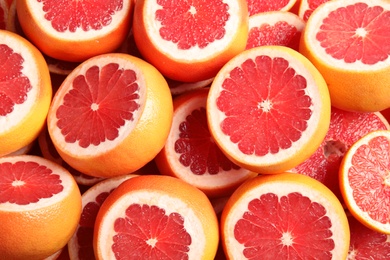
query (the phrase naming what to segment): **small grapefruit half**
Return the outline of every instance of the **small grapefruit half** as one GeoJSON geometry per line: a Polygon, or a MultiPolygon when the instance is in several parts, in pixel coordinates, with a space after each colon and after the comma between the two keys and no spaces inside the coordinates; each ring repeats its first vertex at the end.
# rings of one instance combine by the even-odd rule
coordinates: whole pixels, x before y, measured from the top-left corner
{"type": "Polygon", "coordinates": [[[134,172],[152,160],[163,147],[170,130],[173,110],[172,97],[166,81],[159,71],[147,62],[127,54],[112,53],[95,56],[82,63],[68,75],[54,96],[48,115],[48,129],[51,139],[61,158],[74,168],[85,174],[97,177],[110,177],[134,172]]]}
{"type": "Polygon", "coordinates": [[[132,178],[123,182],[108,196],[101,206],[96,219],[94,237],[95,256],[99,259],[113,259],[120,256],[129,259],[139,258],[144,259],[214,259],[218,246],[219,236],[218,221],[212,205],[204,193],[193,186],[175,177],[154,175],[146,175],[132,178]]]}
{"type": "Polygon", "coordinates": [[[346,205],[352,215],[364,225],[378,232],[390,234],[390,138],[390,130],[378,130],[369,133],[361,138],[350,147],[344,157],[340,167],[340,189],[346,205]]]}
{"type": "Polygon", "coordinates": [[[0,30],[0,134],[0,156],[9,154],[28,145],[36,139],[44,125],[49,108],[52,96],[52,91],[49,71],[46,63],[42,55],[37,48],[25,39],[14,33],[4,30],[0,30]]]}
{"type": "Polygon", "coordinates": [[[38,156],[26,155],[0,158],[0,218],[1,222],[0,229],[0,259],[41,259],[48,257],[64,247],[73,234],[79,221],[81,212],[81,197],[79,188],[70,173],[59,165],[38,156]]]}
{"type": "Polygon", "coordinates": [[[317,7],[308,20],[301,39],[300,52],[304,55],[316,66],[327,82],[331,98],[332,105],[345,110],[365,112],[379,111],[390,107],[390,33],[390,2],[385,0],[359,2],[354,0],[347,0],[343,1],[329,1],[317,7]]]}
{"type": "Polygon", "coordinates": [[[221,218],[221,229],[223,248],[228,259],[332,259],[337,260],[346,259],[349,247],[350,234],[347,217],[341,204],[334,194],[321,183],[307,176],[293,173],[279,173],[281,174],[259,176],[248,180],[238,188],[228,200],[223,210],[221,218]]]}
{"type": "Polygon", "coordinates": [[[244,51],[228,62],[219,72],[213,82],[210,89],[207,102],[207,115],[210,131],[214,139],[221,149],[233,162],[242,167],[260,173],[279,173],[292,168],[301,163],[315,152],[325,136],[329,126],[330,118],[330,102],[328,90],[324,79],[315,67],[302,55],[288,47],[280,46],[262,46],[244,51]]]}

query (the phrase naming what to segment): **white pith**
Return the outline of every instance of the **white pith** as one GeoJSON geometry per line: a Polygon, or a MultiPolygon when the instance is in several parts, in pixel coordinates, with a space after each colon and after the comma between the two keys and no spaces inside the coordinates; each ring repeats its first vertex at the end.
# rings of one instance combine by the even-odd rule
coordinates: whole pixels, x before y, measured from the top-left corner
{"type": "MultiPolygon", "coordinates": [[[[229,251],[229,255],[235,259],[246,259],[243,254],[245,247],[236,240],[234,234],[234,227],[238,220],[242,219],[244,212],[248,212],[248,203],[255,199],[259,199],[261,195],[272,193],[277,195],[279,199],[283,196],[286,196],[291,193],[298,193],[310,199],[312,203],[318,203],[324,207],[328,212],[325,216],[329,217],[332,224],[330,230],[332,233],[331,239],[335,241],[335,247],[331,252],[334,260],[338,260],[345,254],[345,241],[346,233],[344,233],[345,228],[340,220],[340,216],[337,214],[335,206],[332,201],[328,200],[323,193],[312,188],[306,185],[295,182],[285,181],[271,181],[253,188],[238,200],[234,204],[226,217],[225,224],[222,228],[224,229],[224,243],[228,245],[229,251]]],[[[283,242],[283,238],[289,238],[287,233],[281,237],[281,243],[283,242]]],[[[336,206],[343,212],[341,204],[336,206]]],[[[284,241],[287,244],[292,242],[290,241],[284,241]]]]}
{"type": "Polygon", "coordinates": [[[208,111],[213,111],[213,114],[210,113],[209,127],[218,137],[218,144],[224,149],[221,149],[227,153],[237,161],[252,165],[259,166],[271,165],[288,160],[296,155],[302,148],[306,146],[317,130],[318,126],[321,122],[321,114],[327,104],[323,104],[314,76],[308,70],[305,66],[294,57],[271,46],[264,46],[247,50],[245,55],[238,55],[226,64],[219,73],[215,79],[210,90],[207,105],[209,106],[208,111]],[[268,153],[262,157],[252,154],[245,154],[239,150],[238,145],[230,140],[230,136],[224,134],[221,129],[220,124],[227,116],[217,108],[216,101],[222,89],[222,83],[228,75],[230,71],[234,69],[238,64],[242,64],[245,60],[254,58],[263,55],[273,58],[280,57],[288,61],[290,67],[294,69],[297,75],[301,75],[307,80],[307,86],[305,91],[311,98],[313,102],[310,107],[312,114],[310,118],[307,122],[307,129],[301,133],[302,137],[297,141],[292,143],[291,147],[287,149],[281,150],[276,154],[268,153]]]}
{"type": "Polygon", "coordinates": [[[220,40],[215,40],[214,42],[207,44],[209,45],[201,50],[197,45],[187,50],[180,50],[175,43],[166,40],[161,37],[159,31],[162,26],[156,19],[154,19],[156,11],[162,8],[156,1],[145,1],[145,5],[143,15],[145,21],[146,29],[153,45],[166,55],[175,60],[191,62],[196,62],[201,61],[210,57],[216,56],[228,47],[232,42],[241,24],[240,20],[242,15],[238,0],[224,0],[223,2],[229,5],[228,13],[231,15],[225,25],[225,36],[220,40]]]}
{"type": "Polygon", "coordinates": [[[271,12],[258,13],[260,14],[253,15],[249,17],[249,30],[260,26],[264,24],[267,24],[273,26],[277,23],[280,22],[286,22],[290,25],[292,25],[296,27],[298,31],[302,31],[305,26],[305,22],[296,15],[295,14],[290,12],[270,11],[271,12]]]}
{"type": "Polygon", "coordinates": [[[48,120],[48,128],[54,144],[63,151],[76,156],[98,155],[109,151],[121,143],[131,132],[135,127],[140,119],[146,102],[146,89],[145,87],[147,78],[145,79],[142,71],[134,64],[128,60],[117,57],[114,58],[109,56],[99,56],[88,60],[78,67],[69,75],[55,95],[52,102],[50,114],[52,113],[52,120],[48,120]],[[133,114],[134,121],[125,121],[124,125],[118,129],[118,137],[112,141],[108,140],[102,142],[97,146],[91,144],[86,148],[80,147],[78,141],[71,143],[67,143],[65,140],[65,136],[61,133],[61,129],[57,127],[57,119],[52,109],[56,109],[63,104],[63,98],[72,88],[72,80],[78,75],[85,75],[85,73],[91,66],[98,66],[101,68],[110,63],[116,63],[120,65],[118,69],[131,70],[135,71],[137,78],[136,82],[140,88],[137,93],[139,96],[138,102],[140,106],[133,114]]]}
{"type": "Polygon", "coordinates": [[[357,204],[353,196],[353,190],[349,183],[348,174],[349,169],[352,165],[351,161],[357,150],[363,145],[368,145],[370,141],[376,137],[384,136],[390,141],[390,130],[378,130],[380,131],[375,131],[368,134],[360,139],[354,144],[350,147],[348,151],[345,155],[343,159],[345,162],[344,174],[341,175],[343,179],[344,187],[345,191],[343,195],[348,202],[348,206],[350,210],[354,212],[367,223],[373,227],[375,226],[379,229],[384,231],[390,235],[390,223],[384,224],[372,219],[367,212],[363,211],[357,204]]]}
{"type": "MultiPolygon", "coordinates": [[[[318,57],[322,60],[329,66],[338,68],[346,71],[350,70],[354,71],[358,70],[363,71],[374,71],[386,68],[390,68],[390,55],[385,61],[378,62],[373,65],[369,65],[365,64],[358,60],[353,63],[347,63],[343,60],[335,59],[330,55],[326,53],[325,49],[321,46],[319,41],[317,40],[315,36],[320,28],[324,18],[326,18],[329,13],[343,7],[356,4],[358,2],[355,0],[346,0],[342,1],[331,1],[324,3],[322,7],[315,10],[310,17],[308,22],[305,28],[306,33],[304,35],[306,41],[311,50],[314,50],[313,54],[318,57]]],[[[366,0],[361,2],[366,4],[370,7],[377,6],[383,7],[385,11],[390,11],[390,2],[382,0],[377,1],[373,0],[366,0]]]]}
{"type": "Polygon", "coordinates": [[[186,231],[191,237],[191,241],[190,249],[188,254],[189,260],[199,260],[206,246],[205,235],[208,231],[203,229],[203,227],[195,212],[188,205],[178,198],[173,197],[165,193],[147,190],[140,190],[138,191],[130,192],[124,195],[114,203],[106,213],[104,218],[100,226],[100,232],[98,236],[98,244],[101,252],[101,256],[105,259],[115,259],[112,249],[113,242],[112,238],[116,233],[113,228],[115,220],[119,218],[125,218],[125,211],[130,205],[135,204],[155,206],[165,210],[165,214],[177,213],[184,217],[184,227],[186,231]]]}
{"type": "Polygon", "coordinates": [[[61,180],[62,191],[48,198],[41,198],[37,203],[31,203],[27,205],[20,205],[8,202],[4,203],[0,203],[0,211],[17,212],[29,211],[47,207],[58,203],[64,199],[73,189],[77,189],[72,176],[69,172],[60,166],[46,159],[41,158],[36,156],[24,155],[19,156],[9,157],[0,158],[0,164],[6,162],[15,163],[19,161],[25,161],[23,162],[31,161],[35,162],[52,170],[52,174],[58,175],[61,180]]]}
{"type": "Polygon", "coordinates": [[[221,170],[218,174],[212,175],[207,172],[201,175],[194,174],[189,167],[184,166],[179,160],[180,154],[175,152],[175,143],[179,138],[180,131],[179,130],[179,126],[185,119],[189,115],[189,111],[192,111],[196,109],[200,109],[201,107],[206,108],[206,96],[203,95],[189,100],[181,106],[175,109],[171,130],[168,137],[165,150],[167,151],[168,160],[171,166],[181,179],[183,179],[197,187],[204,188],[215,188],[227,186],[230,184],[238,183],[239,181],[247,178],[251,172],[243,168],[237,170],[233,169],[226,171],[221,170]]]}
{"type": "Polygon", "coordinates": [[[118,11],[111,15],[112,21],[108,26],[104,26],[99,30],[95,30],[91,29],[86,31],[79,27],[75,32],[71,32],[68,30],[64,32],[59,32],[52,27],[51,22],[44,18],[46,12],[43,11],[43,4],[35,0],[26,0],[32,15],[37,24],[41,26],[39,27],[48,34],[53,36],[58,39],[62,39],[74,42],[89,39],[94,39],[108,34],[118,27],[123,21],[124,17],[126,17],[126,14],[130,12],[131,5],[133,5],[133,1],[122,1],[122,9],[118,11]]]}
{"type": "Polygon", "coordinates": [[[27,115],[31,113],[31,112],[37,104],[38,97],[40,90],[39,68],[35,58],[26,46],[17,39],[7,34],[0,34],[0,44],[4,44],[11,48],[13,52],[19,54],[24,60],[22,67],[21,73],[28,78],[32,87],[27,93],[27,97],[24,103],[20,104],[14,104],[13,111],[5,116],[0,116],[0,134],[5,133],[9,131],[14,127],[24,120],[27,115]]]}

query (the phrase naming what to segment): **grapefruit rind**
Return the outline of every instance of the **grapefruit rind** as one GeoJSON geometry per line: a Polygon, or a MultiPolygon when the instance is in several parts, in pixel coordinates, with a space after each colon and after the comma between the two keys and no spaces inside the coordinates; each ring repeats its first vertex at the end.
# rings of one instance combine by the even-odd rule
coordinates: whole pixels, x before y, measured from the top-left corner
{"type": "Polygon", "coordinates": [[[216,142],[227,157],[240,166],[259,173],[278,173],[286,171],[296,166],[311,156],[320,145],[329,127],[330,119],[330,98],[326,83],[322,76],[314,66],[303,56],[297,52],[287,47],[281,46],[262,46],[246,50],[229,61],[218,73],[211,86],[207,102],[207,114],[210,131],[216,142]],[[222,131],[220,125],[227,116],[217,108],[216,101],[222,90],[223,81],[229,76],[230,71],[239,66],[245,61],[263,55],[273,58],[280,57],[286,59],[295,71],[297,75],[301,75],[307,80],[307,86],[305,90],[312,100],[312,113],[310,118],[307,122],[307,129],[302,132],[302,138],[293,143],[291,147],[275,154],[268,153],[264,156],[260,157],[253,154],[247,155],[241,152],[236,144],[232,143],[229,136],[225,135],[222,131]]]}
{"type": "MultiPolygon", "coordinates": [[[[364,136],[352,145],[347,152],[343,158],[340,169],[339,178],[340,176],[340,189],[346,205],[352,215],[364,225],[371,229],[381,233],[390,234],[390,220],[386,223],[382,223],[372,218],[369,213],[360,208],[355,199],[354,195],[354,191],[350,184],[348,174],[349,170],[352,166],[352,159],[359,148],[364,145],[369,145],[369,142],[376,137],[385,137],[390,144],[390,130],[377,130],[371,132],[364,136]]],[[[388,181],[384,179],[383,181],[387,188],[389,187],[388,181]]],[[[375,190],[372,191],[373,197],[376,193],[375,190]]],[[[379,178],[384,178],[386,177],[380,176],[376,176],[379,178]]],[[[390,151],[386,151],[387,155],[389,155],[390,151]]],[[[384,202],[384,206],[389,203],[384,202]]],[[[388,167],[389,162],[383,162],[387,163],[387,167],[388,167]]],[[[387,168],[387,172],[389,172],[389,167],[387,168]]],[[[384,170],[386,171],[386,165],[384,165],[385,169],[384,170]]],[[[370,181],[368,180],[361,180],[364,181],[370,181]]],[[[387,208],[383,206],[383,209],[387,208]]]]}
{"type": "Polygon", "coordinates": [[[262,175],[244,182],[232,195],[227,202],[222,213],[221,222],[222,243],[229,259],[238,259],[245,258],[243,254],[244,246],[235,239],[234,231],[234,227],[238,220],[242,219],[243,213],[247,211],[248,203],[264,194],[271,193],[275,194],[280,198],[289,194],[297,192],[309,198],[312,202],[320,204],[328,211],[326,216],[330,218],[332,225],[330,229],[332,233],[332,238],[335,243],[335,249],[332,251],[333,259],[346,259],[349,247],[350,234],[347,217],[341,204],[335,195],[325,186],[319,182],[309,177],[300,174],[290,173],[281,173],[276,175],[262,175]]]}

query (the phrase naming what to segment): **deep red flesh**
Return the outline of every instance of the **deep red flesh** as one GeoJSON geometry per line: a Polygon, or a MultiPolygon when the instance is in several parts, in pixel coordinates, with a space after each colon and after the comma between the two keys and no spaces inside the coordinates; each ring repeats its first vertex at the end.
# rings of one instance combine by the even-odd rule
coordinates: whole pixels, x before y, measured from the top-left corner
{"type": "Polygon", "coordinates": [[[159,33],[164,40],[173,42],[181,49],[186,50],[196,46],[202,49],[208,46],[209,44],[221,39],[226,35],[226,31],[225,26],[230,16],[229,11],[229,6],[221,0],[189,0],[191,1],[182,0],[176,1],[174,5],[171,0],[157,0],[157,4],[161,6],[161,9],[158,9],[155,14],[155,19],[161,23],[161,27],[159,33]]]}
{"type": "Polygon", "coordinates": [[[116,233],[113,238],[113,244],[112,249],[117,259],[149,259],[153,260],[168,259],[188,259],[189,247],[193,241],[185,229],[184,224],[185,219],[179,213],[174,213],[166,214],[165,210],[157,206],[142,205],[136,204],[132,204],[127,208],[125,217],[116,219],[114,225],[114,229],[116,233]]]}
{"type": "Polygon", "coordinates": [[[352,63],[360,61],[364,64],[372,65],[387,60],[390,54],[390,10],[385,10],[380,6],[369,6],[364,3],[357,3],[336,10],[329,13],[328,17],[323,20],[318,33],[316,34],[316,38],[327,53],[335,59],[342,60],[347,63],[352,63]]]}
{"type": "Polygon", "coordinates": [[[304,12],[303,16],[303,20],[305,21],[309,20],[308,19],[316,8],[322,4],[329,1],[330,0],[316,0],[310,1],[312,0],[307,0],[309,8],[304,12]]]}
{"type": "Polygon", "coordinates": [[[0,44],[0,117],[9,115],[13,111],[16,104],[23,104],[27,99],[27,94],[32,88],[30,81],[22,72],[24,60],[22,56],[14,51],[8,46],[4,44],[0,44]]]}
{"type": "Polygon", "coordinates": [[[268,154],[276,154],[281,150],[290,148],[294,142],[298,141],[307,127],[307,122],[312,114],[312,101],[305,91],[307,84],[304,77],[296,73],[294,69],[290,67],[288,61],[281,57],[273,58],[266,56],[258,56],[253,59],[248,59],[239,67],[234,68],[230,73],[230,77],[226,78],[223,83],[220,95],[217,99],[217,108],[227,116],[222,122],[220,127],[224,134],[229,136],[232,143],[236,143],[241,152],[249,155],[264,156],[268,154]]]}
{"type": "Polygon", "coordinates": [[[193,110],[179,126],[180,133],[179,138],[175,143],[175,152],[180,154],[180,163],[185,166],[190,168],[193,174],[201,175],[206,173],[211,174],[216,174],[234,169],[236,170],[240,168],[229,160],[220,150],[213,140],[209,131],[207,121],[206,110],[203,106],[202,108],[193,110]]]}
{"type": "Polygon", "coordinates": [[[8,162],[4,162],[0,164],[0,203],[4,203],[8,202],[13,204],[22,205],[27,205],[31,203],[36,203],[45,198],[49,198],[63,191],[62,182],[59,175],[55,174],[51,169],[32,161],[19,161],[14,163],[8,162]]]}
{"type": "Polygon", "coordinates": [[[72,143],[78,142],[81,147],[86,148],[92,145],[97,146],[101,143],[107,140],[115,140],[118,136],[119,128],[129,121],[134,120],[134,114],[139,108],[139,87],[136,81],[138,77],[134,71],[121,69],[118,64],[111,63],[100,68],[97,66],[93,66],[88,69],[85,75],[79,75],[74,78],[73,82],[73,88],[66,93],[63,99],[63,104],[58,107],[56,114],[58,119],[57,124],[65,138],[65,142],[72,143]]]}
{"type": "Polygon", "coordinates": [[[104,0],[91,0],[75,1],[61,0],[57,1],[41,0],[36,0],[42,4],[42,9],[45,13],[45,19],[51,22],[52,27],[59,32],[63,32],[67,31],[74,32],[80,28],[84,31],[99,30],[111,24],[112,20],[112,16],[123,8],[123,0],[114,0],[110,1],[104,0]]]}
{"type": "Polygon", "coordinates": [[[279,198],[276,194],[270,193],[261,195],[258,199],[254,199],[249,202],[247,211],[243,215],[241,219],[236,222],[234,229],[234,236],[237,241],[245,247],[243,253],[246,258],[253,259],[332,259],[332,251],[335,246],[331,230],[332,224],[324,207],[297,192],[293,192],[279,198]]]}

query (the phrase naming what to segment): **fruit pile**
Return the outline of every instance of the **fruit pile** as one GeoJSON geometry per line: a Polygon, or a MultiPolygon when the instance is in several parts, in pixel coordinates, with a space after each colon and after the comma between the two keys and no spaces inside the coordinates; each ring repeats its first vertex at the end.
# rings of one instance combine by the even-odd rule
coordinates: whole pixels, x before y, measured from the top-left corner
{"type": "Polygon", "coordinates": [[[196,1],[136,0],[57,1],[49,0],[0,0],[0,259],[206,259],[390,259],[390,2],[386,0],[283,0],[200,0],[196,1]]]}

